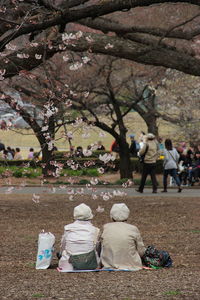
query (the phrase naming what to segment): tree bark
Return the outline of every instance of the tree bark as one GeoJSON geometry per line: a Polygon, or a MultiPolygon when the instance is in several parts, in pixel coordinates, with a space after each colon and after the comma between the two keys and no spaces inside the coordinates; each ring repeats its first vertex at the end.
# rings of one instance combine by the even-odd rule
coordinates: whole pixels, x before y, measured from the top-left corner
{"type": "Polygon", "coordinates": [[[132,171],[130,156],[129,145],[126,141],[125,139],[120,141],[119,140],[119,145],[120,151],[119,149],[120,163],[119,162],[120,170],[120,177],[121,179],[126,178],[132,179],[133,178],[132,171]]]}
{"type": "Polygon", "coordinates": [[[147,126],[148,130],[149,133],[153,133],[156,136],[158,136],[158,130],[157,121],[157,117],[154,115],[152,115],[147,117],[143,116],[143,118],[147,126]]]}

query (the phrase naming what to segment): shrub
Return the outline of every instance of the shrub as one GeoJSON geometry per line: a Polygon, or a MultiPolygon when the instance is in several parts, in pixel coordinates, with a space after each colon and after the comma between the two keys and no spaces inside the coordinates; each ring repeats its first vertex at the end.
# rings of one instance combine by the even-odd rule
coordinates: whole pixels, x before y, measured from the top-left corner
{"type": "Polygon", "coordinates": [[[98,170],[96,168],[90,169],[83,168],[85,169],[75,170],[67,169],[63,169],[61,173],[61,176],[88,176],[95,177],[99,176],[98,170]]]}
{"type": "Polygon", "coordinates": [[[80,185],[85,185],[90,183],[90,181],[86,179],[81,179],[79,182],[80,185]]]}
{"type": "Polygon", "coordinates": [[[124,183],[128,181],[128,179],[126,178],[121,179],[117,180],[114,184],[118,185],[122,185],[124,183]]]}
{"type": "Polygon", "coordinates": [[[27,167],[20,167],[14,166],[6,167],[6,168],[1,166],[0,169],[0,175],[3,177],[8,177],[13,176],[17,178],[27,177],[30,178],[35,178],[39,176],[41,176],[42,172],[41,168],[37,168],[27,167]]]}

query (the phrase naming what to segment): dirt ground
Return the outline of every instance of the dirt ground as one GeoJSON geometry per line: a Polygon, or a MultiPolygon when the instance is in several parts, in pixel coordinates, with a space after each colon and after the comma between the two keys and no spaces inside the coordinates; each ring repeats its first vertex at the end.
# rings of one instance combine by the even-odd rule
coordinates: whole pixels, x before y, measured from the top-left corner
{"type": "MultiPolygon", "coordinates": [[[[41,185],[41,182],[44,181],[42,177],[32,178],[20,178],[10,177],[8,178],[0,178],[0,186],[5,185],[21,185],[23,181],[26,185],[41,185]]],[[[119,172],[114,172],[116,173],[106,173],[98,177],[97,178],[97,179],[110,183],[114,183],[119,180],[120,180],[120,176],[119,172]]],[[[60,177],[58,178],[47,178],[46,181],[47,181],[51,184],[55,183],[58,181],[66,182],[70,180],[69,179],[68,177],[60,177]]],[[[157,174],[157,179],[159,183],[160,186],[162,186],[162,176],[161,174],[157,174]]],[[[133,175],[133,179],[139,179],[141,178],[141,174],[137,173],[134,173],[133,175]]],[[[80,181],[80,177],[76,177],[74,176],[72,177],[76,183],[80,181]]],[[[92,177],[84,176],[82,176],[81,179],[84,179],[91,180],[92,177]]]]}
{"type": "Polygon", "coordinates": [[[99,299],[103,300],[118,299],[123,300],[188,299],[195,300],[200,299],[200,253],[199,249],[200,241],[200,198],[181,198],[181,195],[175,198],[150,197],[146,198],[140,195],[136,197],[115,197],[108,201],[94,200],[88,196],[81,196],[79,200],[69,201],[69,195],[41,194],[40,202],[35,204],[32,200],[32,195],[1,194],[0,199],[1,256],[0,267],[0,299],[24,300],[41,298],[47,300],[53,299],[64,300],[78,300],[99,299]],[[154,244],[157,248],[169,251],[173,261],[173,267],[168,269],[152,270],[145,270],[134,272],[67,273],[60,273],[56,270],[57,262],[55,254],[53,260],[53,267],[47,270],[36,270],[34,265],[36,260],[38,234],[42,229],[54,233],[56,237],[55,251],[59,251],[59,244],[64,225],[72,221],[73,207],[82,202],[90,205],[95,215],[93,223],[101,228],[103,224],[109,222],[109,211],[114,202],[125,202],[129,207],[131,211],[129,222],[139,227],[145,245],[154,244]],[[95,212],[98,205],[106,210],[102,213],[95,212]]]}

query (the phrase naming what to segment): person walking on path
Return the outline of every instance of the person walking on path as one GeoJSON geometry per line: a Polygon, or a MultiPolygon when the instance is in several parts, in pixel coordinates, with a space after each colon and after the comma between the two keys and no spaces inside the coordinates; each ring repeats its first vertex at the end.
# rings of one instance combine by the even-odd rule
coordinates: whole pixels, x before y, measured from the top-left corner
{"type": "Polygon", "coordinates": [[[163,180],[163,184],[164,188],[162,192],[167,192],[167,181],[168,175],[172,176],[176,183],[178,187],[178,192],[180,192],[182,191],[181,187],[181,183],[177,173],[179,157],[180,156],[175,148],[174,149],[172,143],[171,139],[166,139],[165,142],[165,148],[163,152],[164,156],[164,161],[163,163],[164,167],[163,180]]]}
{"type": "Polygon", "coordinates": [[[156,162],[160,154],[159,147],[154,135],[152,133],[148,133],[146,137],[144,139],[144,144],[142,148],[139,152],[139,156],[141,157],[145,155],[143,165],[142,175],[140,185],[138,189],[135,191],[142,193],[144,188],[147,176],[150,175],[151,177],[152,184],[153,188],[153,193],[157,193],[157,188],[156,169],[156,162]]]}

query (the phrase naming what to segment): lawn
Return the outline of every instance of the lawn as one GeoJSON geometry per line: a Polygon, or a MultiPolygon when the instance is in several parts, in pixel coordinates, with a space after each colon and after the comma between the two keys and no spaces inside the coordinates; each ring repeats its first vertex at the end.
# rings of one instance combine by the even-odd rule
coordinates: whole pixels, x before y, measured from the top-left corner
{"type": "Polygon", "coordinates": [[[100,199],[94,200],[88,196],[84,195],[74,201],[69,201],[69,195],[46,194],[40,194],[40,203],[34,203],[30,194],[21,195],[7,194],[2,194],[0,198],[1,257],[0,266],[1,277],[0,288],[0,299],[21,300],[37,299],[78,300],[98,299],[105,300],[128,300],[132,299],[139,300],[151,300],[184,299],[199,300],[200,290],[200,264],[199,255],[200,225],[199,221],[200,209],[200,198],[186,198],[179,195],[175,198],[169,197],[147,197],[139,195],[132,197],[114,197],[107,202],[100,199]],[[138,226],[146,246],[154,244],[158,249],[168,250],[173,260],[173,267],[168,269],[152,270],[145,270],[134,272],[122,272],[114,273],[110,272],[71,274],[56,272],[57,260],[55,254],[52,268],[45,270],[35,270],[34,264],[36,259],[38,234],[42,229],[54,233],[56,237],[55,251],[59,250],[59,245],[64,225],[72,221],[72,208],[82,202],[90,205],[95,215],[93,223],[101,229],[103,224],[109,222],[109,211],[114,202],[125,202],[129,207],[131,211],[129,222],[138,226]],[[105,209],[103,213],[96,212],[98,205],[105,209]]]}
{"type": "MultiPolygon", "coordinates": [[[[5,131],[1,130],[1,140],[6,146],[10,146],[12,148],[21,147],[22,151],[23,158],[27,158],[29,148],[32,147],[37,151],[39,150],[39,144],[32,130],[25,130],[17,130],[13,131],[11,130],[5,131]]],[[[107,133],[101,131],[97,128],[94,127],[93,129],[88,131],[81,128],[74,128],[69,126],[67,130],[73,132],[73,137],[72,144],[76,147],[81,145],[84,148],[91,144],[101,140],[108,151],[113,140],[113,137],[107,133]],[[87,132],[89,134],[87,138],[82,135],[87,132]],[[102,132],[106,136],[101,136],[102,132]]],[[[126,122],[128,130],[128,134],[135,133],[137,138],[139,137],[141,130],[147,131],[146,125],[140,116],[136,112],[131,112],[126,119],[126,122]]],[[[159,125],[160,135],[165,138],[174,136],[175,132],[177,133],[177,128],[166,122],[160,120],[159,125]]],[[[64,138],[60,138],[63,136],[63,128],[56,134],[56,140],[55,144],[58,148],[58,150],[68,150],[69,146],[68,142],[64,138]]]]}

